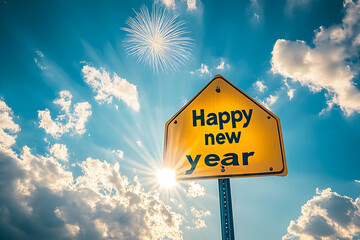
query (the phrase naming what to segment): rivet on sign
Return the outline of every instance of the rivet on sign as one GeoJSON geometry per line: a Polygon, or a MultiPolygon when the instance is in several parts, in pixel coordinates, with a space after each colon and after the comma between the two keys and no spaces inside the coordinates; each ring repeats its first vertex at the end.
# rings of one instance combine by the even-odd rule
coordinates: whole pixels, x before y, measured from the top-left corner
{"type": "Polygon", "coordinates": [[[273,169],[274,168],[270,167],[270,171],[273,171],[273,169]]]}
{"type": "Polygon", "coordinates": [[[221,168],[221,172],[225,172],[225,170],[224,166],[221,166],[222,170],[221,168]]]}
{"type": "Polygon", "coordinates": [[[216,88],[216,92],[219,93],[220,91],[220,86],[217,86],[216,88]]]}
{"type": "Polygon", "coordinates": [[[175,120],[174,123],[177,124],[177,120],[175,120]]]}
{"type": "Polygon", "coordinates": [[[267,119],[270,119],[270,116],[268,116],[267,119]]]}

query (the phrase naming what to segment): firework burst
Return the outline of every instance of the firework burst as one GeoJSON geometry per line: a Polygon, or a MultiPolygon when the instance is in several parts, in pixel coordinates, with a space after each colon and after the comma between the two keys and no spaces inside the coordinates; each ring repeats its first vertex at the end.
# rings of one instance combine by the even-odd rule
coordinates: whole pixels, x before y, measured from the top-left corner
{"type": "Polygon", "coordinates": [[[135,18],[129,17],[126,23],[129,27],[121,29],[127,32],[126,38],[124,42],[126,49],[129,54],[137,57],[137,60],[150,65],[156,73],[160,69],[165,72],[169,69],[172,70],[178,70],[179,66],[189,60],[191,54],[189,52],[193,44],[191,38],[185,36],[187,33],[184,26],[185,22],[177,20],[178,15],[170,13],[165,9],[154,6],[150,15],[147,6],[142,6],[139,12],[134,11],[136,15],[135,18]]]}

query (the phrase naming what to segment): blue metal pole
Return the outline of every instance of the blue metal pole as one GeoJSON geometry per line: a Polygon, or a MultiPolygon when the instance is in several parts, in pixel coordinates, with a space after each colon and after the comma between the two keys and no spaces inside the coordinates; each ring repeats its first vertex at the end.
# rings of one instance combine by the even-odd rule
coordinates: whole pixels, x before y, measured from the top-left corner
{"type": "Polygon", "coordinates": [[[221,217],[222,239],[223,240],[235,240],[233,222],[232,208],[231,195],[230,183],[230,179],[218,179],[219,191],[220,209],[221,217]]]}

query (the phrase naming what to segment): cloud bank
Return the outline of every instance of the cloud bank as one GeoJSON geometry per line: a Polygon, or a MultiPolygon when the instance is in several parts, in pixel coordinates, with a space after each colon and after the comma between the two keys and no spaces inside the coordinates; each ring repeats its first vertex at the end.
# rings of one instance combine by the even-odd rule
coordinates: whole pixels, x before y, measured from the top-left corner
{"type": "Polygon", "coordinates": [[[308,201],[301,209],[301,216],[295,221],[291,221],[287,231],[289,232],[281,239],[286,240],[300,239],[301,240],[357,240],[360,232],[360,197],[354,200],[346,196],[342,196],[328,188],[322,191],[317,190],[317,195],[308,201]]]}
{"type": "Polygon", "coordinates": [[[139,182],[135,178],[135,184],[131,184],[129,180],[119,172],[119,164],[112,165],[106,162],[90,158],[78,165],[84,174],[75,179],[71,173],[54,158],[33,155],[28,147],[24,147],[23,154],[19,157],[9,150],[0,149],[0,163],[1,167],[0,188],[1,197],[0,202],[1,209],[0,220],[0,235],[8,239],[123,239],[162,239],[166,237],[170,239],[182,239],[180,228],[183,220],[182,216],[172,211],[170,207],[164,204],[156,194],[146,193],[139,182]]]}
{"type": "Polygon", "coordinates": [[[341,24],[327,28],[321,27],[317,30],[313,41],[314,47],[309,46],[306,42],[300,40],[292,41],[281,39],[277,40],[272,51],[272,72],[291,79],[295,82],[299,82],[303,86],[307,87],[313,92],[326,91],[327,104],[328,106],[325,111],[331,110],[334,105],[338,105],[347,117],[355,112],[360,113],[360,92],[354,81],[355,76],[359,74],[359,66],[356,59],[359,57],[360,37],[360,1],[345,0],[344,4],[344,8],[346,12],[341,24]]]}
{"type": "MultiPolygon", "coordinates": [[[[159,196],[156,192],[146,193],[136,176],[133,182],[119,172],[120,167],[118,163],[112,164],[90,157],[78,164],[83,174],[75,178],[63,163],[64,153],[68,151],[65,145],[55,144],[50,148],[51,155],[44,156],[33,154],[28,146],[24,146],[21,155],[14,153],[10,147],[14,144],[15,135],[8,135],[6,144],[0,144],[0,235],[2,239],[122,239],[126,240],[155,239],[167,239],[182,240],[182,234],[180,227],[184,220],[180,214],[172,211],[170,207],[160,200],[159,196]]],[[[10,131],[14,134],[21,129],[13,122],[10,108],[1,100],[0,132],[10,131]]],[[[64,101],[62,106],[69,106],[71,103],[64,101]]]]}

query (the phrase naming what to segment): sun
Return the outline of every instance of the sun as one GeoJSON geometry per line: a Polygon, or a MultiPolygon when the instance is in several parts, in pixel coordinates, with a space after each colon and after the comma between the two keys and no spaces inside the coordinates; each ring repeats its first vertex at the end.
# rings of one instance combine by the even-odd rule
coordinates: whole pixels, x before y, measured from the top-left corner
{"type": "Polygon", "coordinates": [[[157,180],[160,186],[160,187],[165,188],[170,188],[174,187],[176,183],[175,176],[175,171],[172,169],[167,168],[163,168],[159,170],[158,169],[157,176],[157,180]]]}

